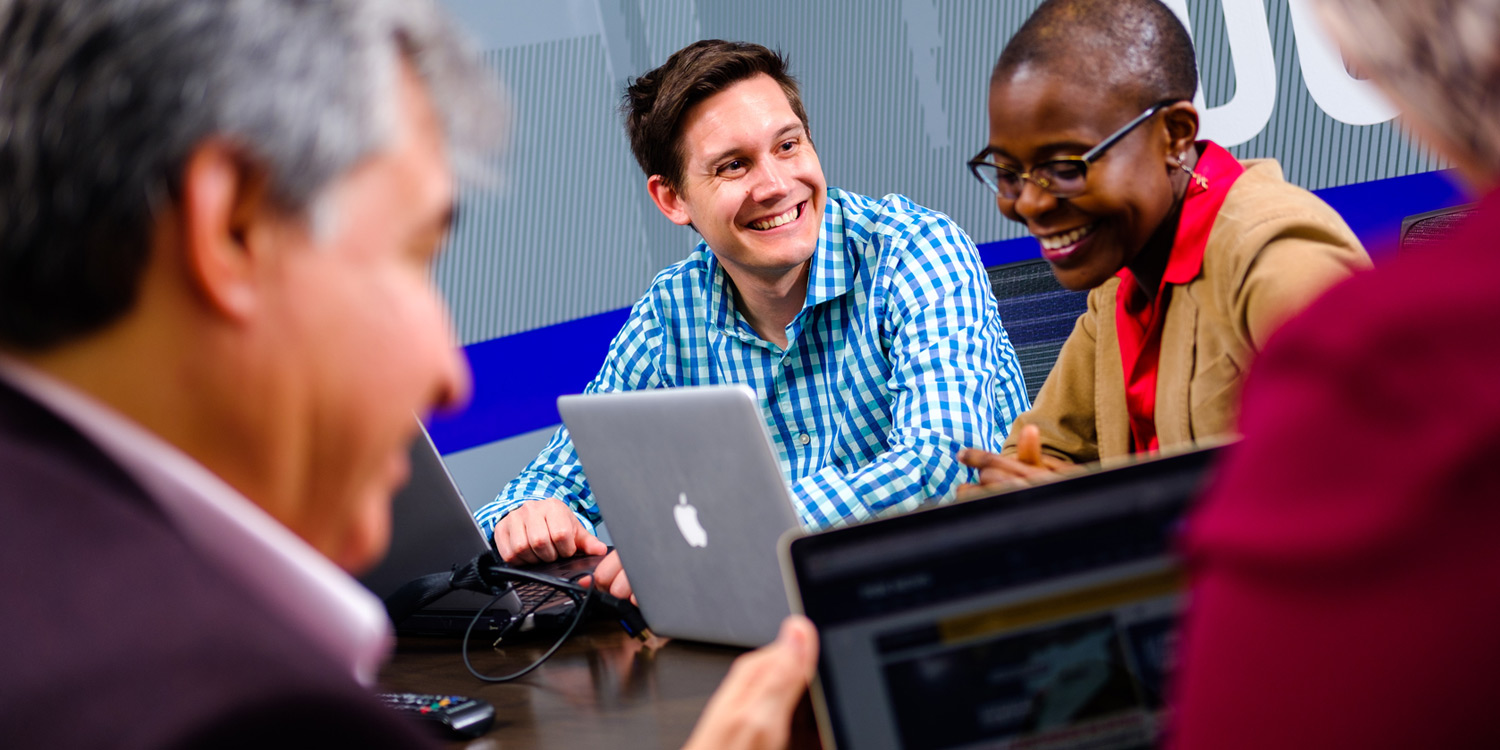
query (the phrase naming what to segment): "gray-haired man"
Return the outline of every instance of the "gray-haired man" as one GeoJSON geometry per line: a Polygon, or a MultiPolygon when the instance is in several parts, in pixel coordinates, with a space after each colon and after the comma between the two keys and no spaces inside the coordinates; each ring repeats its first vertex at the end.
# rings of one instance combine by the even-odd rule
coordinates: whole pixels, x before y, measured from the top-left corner
{"type": "Polygon", "coordinates": [[[403,481],[413,413],[464,398],[468,375],[451,345],[444,307],[429,283],[428,268],[453,213],[452,158],[480,144],[475,134],[497,130],[497,104],[482,67],[428,1],[411,0],[0,0],[0,567],[8,615],[0,619],[0,736],[11,746],[268,746],[325,741],[354,746],[406,746],[422,742],[364,692],[389,644],[382,607],[344,572],[370,565],[387,544],[389,493],[403,481]]]}

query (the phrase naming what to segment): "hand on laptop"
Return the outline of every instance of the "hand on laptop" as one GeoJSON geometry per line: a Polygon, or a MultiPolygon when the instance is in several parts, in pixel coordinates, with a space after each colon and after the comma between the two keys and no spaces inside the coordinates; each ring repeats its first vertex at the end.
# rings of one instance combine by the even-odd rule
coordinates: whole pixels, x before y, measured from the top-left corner
{"type": "Polygon", "coordinates": [[[634,604],[638,604],[621,562],[617,551],[611,551],[596,567],[592,576],[592,585],[596,588],[607,592],[618,599],[628,599],[634,604]]]}
{"type": "Polygon", "coordinates": [[[963,449],[958,456],[961,463],[979,470],[979,482],[975,484],[965,483],[958,487],[957,496],[959,500],[966,500],[1004,487],[1023,486],[1046,480],[1070,468],[1073,464],[1042,453],[1039,429],[1034,425],[1024,425],[1018,438],[1016,454],[1008,456],[972,448],[963,449]]]}
{"type": "Polygon", "coordinates": [[[782,748],[787,747],[794,712],[816,668],[818,647],[816,632],[811,622],[802,616],[794,615],[784,621],[777,639],[769,645],[738,657],[723,682],[710,699],[684,750],[715,748],[747,749],[782,748]]]}
{"type": "Polygon", "coordinates": [[[605,544],[586,530],[566,503],[553,497],[548,499],[527,501],[508,514],[495,526],[494,539],[496,550],[505,562],[532,564],[551,561],[580,554],[601,555],[609,551],[605,544]]]}

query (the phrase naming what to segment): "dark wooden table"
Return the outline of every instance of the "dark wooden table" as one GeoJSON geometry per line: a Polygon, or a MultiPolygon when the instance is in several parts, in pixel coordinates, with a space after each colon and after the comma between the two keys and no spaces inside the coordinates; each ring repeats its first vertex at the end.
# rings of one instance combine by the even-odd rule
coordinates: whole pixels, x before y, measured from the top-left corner
{"type": "MultiPolygon", "coordinates": [[[[404,639],[379,679],[383,690],[466,695],[489,701],[496,709],[496,726],[483,738],[453,747],[484,748],[679,748],[688,737],[711,693],[721,681],[740,650],[687,642],[657,639],[653,648],[630,638],[615,623],[601,620],[585,623],[549,661],[519,681],[501,684],[484,683],[471,676],[463,665],[456,639],[404,639]]],[[[496,675],[515,671],[537,658],[551,643],[528,638],[493,649],[484,643],[470,652],[475,668],[496,675]]]]}

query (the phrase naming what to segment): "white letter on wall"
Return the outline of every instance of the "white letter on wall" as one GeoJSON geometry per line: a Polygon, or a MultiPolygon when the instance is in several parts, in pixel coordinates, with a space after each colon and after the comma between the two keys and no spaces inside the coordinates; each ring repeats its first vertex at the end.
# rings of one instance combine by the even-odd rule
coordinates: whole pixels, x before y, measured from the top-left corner
{"type": "Polygon", "coordinates": [[[942,102],[942,92],[937,73],[937,56],[942,46],[937,13],[933,0],[903,0],[901,7],[917,89],[918,101],[930,147],[935,150],[950,146],[947,115],[942,102]]]}
{"type": "MultiPolygon", "coordinates": [[[[1276,92],[1276,69],[1265,10],[1261,0],[1221,0],[1236,83],[1234,96],[1225,104],[1206,109],[1201,83],[1194,101],[1200,112],[1200,137],[1211,139],[1225,147],[1244,143],[1256,137],[1267,125],[1274,109],[1276,92]]],[[[1165,0],[1165,4],[1173,10],[1191,32],[1186,0],[1165,0]]]]}
{"type": "Polygon", "coordinates": [[[1344,123],[1357,126],[1378,124],[1394,118],[1399,111],[1370,82],[1357,79],[1349,75],[1339,51],[1325,33],[1316,14],[1304,0],[1288,0],[1301,69],[1307,89],[1318,106],[1331,117],[1344,123]]]}

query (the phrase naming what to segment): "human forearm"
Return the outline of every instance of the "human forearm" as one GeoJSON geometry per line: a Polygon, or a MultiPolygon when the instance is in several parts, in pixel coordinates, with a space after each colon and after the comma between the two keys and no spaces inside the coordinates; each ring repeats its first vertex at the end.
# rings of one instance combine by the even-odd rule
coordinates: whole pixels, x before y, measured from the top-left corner
{"type": "Polygon", "coordinates": [[[479,509],[474,516],[487,537],[492,536],[497,523],[526,502],[554,498],[566,503],[586,530],[593,533],[599,518],[575,451],[565,429],[559,429],[550,442],[532,462],[498,494],[495,500],[479,509]]]}
{"type": "Polygon", "coordinates": [[[913,509],[930,500],[951,499],[958,484],[971,479],[971,472],[955,459],[961,443],[941,433],[929,433],[920,440],[910,439],[905,444],[883,452],[867,463],[855,469],[832,465],[792,483],[792,492],[799,505],[799,515],[804,526],[810,529],[821,529],[847,522],[865,520],[886,513],[913,509]]]}

